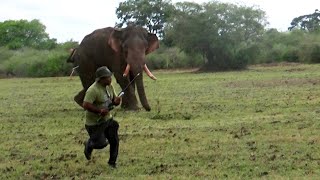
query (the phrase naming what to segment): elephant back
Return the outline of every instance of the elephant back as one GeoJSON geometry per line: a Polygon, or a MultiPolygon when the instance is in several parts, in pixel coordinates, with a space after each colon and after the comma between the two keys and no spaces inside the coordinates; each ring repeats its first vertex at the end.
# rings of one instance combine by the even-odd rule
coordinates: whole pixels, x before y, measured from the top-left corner
{"type": "Polygon", "coordinates": [[[80,44],[81,49],[82,48],[89,49],[94,49],[103,48],[101,47],[107,45],[107,44],[109,36],[113,30],[113,28],[109,27],[106,28],[98,29],[87,35],[84,38],[80,44]]]}
{"type": "Polygon", "coordinates": [[[113,28],[112,27],[108,27],[106,28],[98,29],[89,34],[85,36],[81,43],[80,42],[79,48],[81,55],[81,57],[85,57],[85,59],[90,59],[95,62],[97,66],[107,65],[108,60],[107,59],[111,57],[113,54],[113,52],[111,48],[107,43],[110,35],[113,30],[113,28]]]}

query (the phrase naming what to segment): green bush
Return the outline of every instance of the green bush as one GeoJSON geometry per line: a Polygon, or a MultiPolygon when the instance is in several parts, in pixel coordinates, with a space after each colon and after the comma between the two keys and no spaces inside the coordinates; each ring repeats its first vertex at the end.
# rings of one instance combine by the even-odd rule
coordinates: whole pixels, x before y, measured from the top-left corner
{"type": "Polygon", "coordinates": [[[169,47],[171,48],[165,47],[163,47],[158,50],[153,53],[152,53],[147,56],[147,63],[150,69],[166,69],[183,68],[187,68],[200,67],[203,63],[203,58],[198,54],[187,54],[175,47],[169,47]]]}
{"type": "Polygon", "coordinates": [[[320,46],[319,44],[315,44],[312,48],[310,57],[310,61],[313,63],[320,63],[320,46]]]}
{"type": "Polygon", "coordinates": [[[72,39],[68,41],[63,43],[58,44],[58,46],[56,48],[60,50],[63,50],[68,51],[72,48],[74,48],[80,45],[79,44],[77,41],[73,41],[72,39]]]}
{"type": "Polygon", "coordinates": [[[29,48],[23,48],[12,52],[14,52],[12,56],[2,63],[3,69],[4,71],[13,73],[17,76],[24,77],[41,77],[60,76],[67,75],[71,68],[71,65],[66,63],[66,60],[69,55],[67,51],[63,50],[54,50],[50,51],[46,50],[37,50],[29,48]]]}
{"type": "Polygon", "coordinates": [[[247,51],[251,51],[248,49],[245,49],[241,50],[236,54],[235,58],[232,59],[230,64],[231,64],[232,67],[230,68],[235,69],[242,69],[246,68],[246,67],[248,63],[253,57],[253,55],[252,55],[247,51]]]}
{"type": "Polygon", "coordinates": [[[13,56],[14,52],[14,51],[7,49],[9,48],[4,47],[0,47],[0,64],[1,64],[8,59],[13,56]]]}
{"type": "Polygon", "coordinates": [[[54,53],[49,54],[49,55],[45,61],[39,61],[35,63],[32,64],[29,68],[29,73],[28,71],[29,76],[45,77],[60,76],[66,75],[67,70],[68,66],[65,61],[65,60],[67,57],[67,55],[65,55],[54,52],[54,53]]]}
{"type": "Polygon", "coordinates": [[[166,66],[166,61],[168,60],[164,59],[162,54],[151,54],[147,56],[147,64],[149,68],[154,69],[164,69],[166,66]]]}
{"type": "Polygon", "coordinates": [[[4,60],[3,64],[5,68],[5,71],[14,73],[16,76],[25,77],[23,76],[28,76],[28,66],[29,68],[32,63],[39,61],[47,56],[48,52],[49,51],[42,51],[36,50],[29,48],[23,48],[15,51],[11,51],[13,52],[13,55],[5,61],[4,60]]]}
{"type": "Polygon", "coordinates": [[[44,70],[46,65],[44,61],[39,61],[32,63],[29,67],[28,65],[27,72],[27,76],[34,77],[45,77],[46,75],[45,71],[44,70]]]}
{"type": "Polygon", "coordinates": [[[312,33],[299,30],[295,30],[291,32],[278,32],[274,30],[269,30],[264,34],[259,43],[260,52],[256,62],[258,63],[281,62],[286,61],[290,62],[313,63],[318,63],[320,60],[318,60],[319,54],[320,33],[312,33]]]}
{"type": "Polygon", "coordinates": [[[283,61],[283,54],[285,53],[286,49],[287,48],[285,44],[279,43],[277,44],[275,44],[271,50],[270,55],[270,57],[269,57],[272,62],[279,62],[283,61]]]}
{"type": "Polygon", "coordinates": [[[16,41],[12,41],[8,43],[7,46],[10,50],[15,50],[19,49],[23,47],[23,44],[20,42],[16,41]]]}
{"type": "Polygon", "coordinates": [[[1,63],[0,66],[0,78],[5,77],[6,77],[6,71],[3,65],[1,63]]]}
{"type": "Polygon", "coordinates": [[[249,64],[255,64],[258,56],[261,52],[259,46],[256,44],[252,44],[248,46],[244,45],[241,49],[240,48],[237,52],[234,56],[235,56],[235,60],[236,58],[239,62],[235,64],[238,64],[241,70],[241,68],[244,68],[249,64]]]}
{"type": "Polygon", "coordinates": [[[290,49],[285,52],[284,53],[282,59],[283,60],[289,62],[299,62],[299,53],[298,49],[294,48],[292,48],[290,49]]]}

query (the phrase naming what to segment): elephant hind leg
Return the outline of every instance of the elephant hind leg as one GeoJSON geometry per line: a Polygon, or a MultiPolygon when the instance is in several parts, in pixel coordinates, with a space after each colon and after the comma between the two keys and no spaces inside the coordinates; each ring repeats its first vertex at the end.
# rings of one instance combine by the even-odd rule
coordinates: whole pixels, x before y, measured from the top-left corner
{"type": "Polygon", "coordinates": [[[84,107],[82,106],[85,94],[86,93],[86,89],[81,90],[74,98],[74,100],[79,106],[84,107]]]}
{"type": "Polygon", "coordinates": [[[95,71],[96,67],[92,65],[93,66],[88,65],[86,66],[80,66],[79,71],[79,76],[83,86],[83,89],[74,97],[74,101],[80,106],[82,107],[83,102],[85,95],[86,92],[89,87],[94,83],[95,79],[95,71]],[[88,68],[86,69],[82,69],[83,67],[88,68]]]}
{"type": "Polygon", "coordinates": [[[89,72],[85,73],[85,72],[80,74],[79,76],[82,83],[84,89],[86,90],[94,83],[95,79],[95,69],[93,72],[89,72]]]}

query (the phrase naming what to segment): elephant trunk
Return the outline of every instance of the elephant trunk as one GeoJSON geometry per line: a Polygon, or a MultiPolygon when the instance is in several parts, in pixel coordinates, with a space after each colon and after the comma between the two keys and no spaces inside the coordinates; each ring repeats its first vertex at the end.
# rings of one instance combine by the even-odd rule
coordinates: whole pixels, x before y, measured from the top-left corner
{"type": "Polygon", "coordinates": [[[143,74],[141,73],[142,74],[138,76],[135,82],[136,84],[137,90],[139,97],[140,101],[142,105],[145,109],[146,111],[150,111],[151,109],[147,100],[144,88],[143,79],[143,74]]]}

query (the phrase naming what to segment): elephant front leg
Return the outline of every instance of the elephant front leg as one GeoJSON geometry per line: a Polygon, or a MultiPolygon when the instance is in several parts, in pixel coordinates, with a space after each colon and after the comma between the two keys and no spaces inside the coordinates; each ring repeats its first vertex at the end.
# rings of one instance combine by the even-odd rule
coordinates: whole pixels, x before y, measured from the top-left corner
{"type": "Polygon", "coordinates": [[[94,83],[95,79],[95,69],[97,68],[95,65],[91,64],[81,64],[83,65],[79,65],[78,71],[81,82],[82,82],[83,88],[74,98],[74,100],[78,105],[82,107],[82,106],[86,91],[91,85],[92,84],[94,83]]]}
{"type": "Polygon", "coordinates": [[[129,95],[126,91],[125,94],[122,98],[122,100],[121,107],[125,109],[132,110],[137,110],[139,109],[136,97],[135,95],[129,95]]]}
{"type": "Polygon", "coordinates": [[[85,94],[86,93],[86,89],[81,90],[74,98],[74,100],[79,106],[84,107],[82,106],[85,94]]]}
{"type": "MultiPolygon", "coordinates": [[[[122,100],[121,107],[125,109],[132,110],[137,110],[139,109],[137,99],[135,93],[135,83],[133,83],[125,90],[124,95],[122,98],[122,100]]],[[[126,88],[129,83],[129,82],[128,78],[124,78],[121,73],[114,73],[115,78],[116,78],[117,82],[120,86],[122,90],[123,89],[126,88]]]]}

